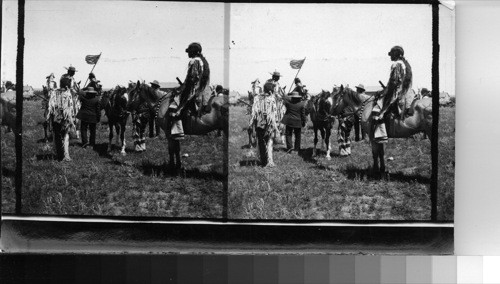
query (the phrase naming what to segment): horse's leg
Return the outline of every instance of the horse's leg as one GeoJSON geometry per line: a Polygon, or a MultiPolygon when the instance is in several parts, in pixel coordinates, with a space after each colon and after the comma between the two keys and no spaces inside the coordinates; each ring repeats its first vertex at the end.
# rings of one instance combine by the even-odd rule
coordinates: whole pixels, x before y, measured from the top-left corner
{"type": "Polygon", "coordinates": [[[373,172],[374,174],[378,174],[379,172],[379,165],[378,161],[379,153],[379,144],[374,142],[371,142],[372,149],[373,165],[373,172]]]}
{"type": "Polygon", "coordinates": [[[249,148],[252,148],[253,147],[252,134],[252,127],[249,127],[247,130],[249,142],[249,148]]]}
{"type": "Polygon", "coordinates": [[[325,130],[325,136],[326,152],[326,156],[327,160],[330,160],[331,158],[330,154],[331,150],[330,139],[331,134],[331,130],[327,124],[327,126],[325,130]]]}
{"type": "Polygon", "coordinates": [[[169,167],[173,169],[175,168],[174,155],[175,157],[175,150],[174,139],[173,139],[169,137],[168,139],[168,143],[169,159],[169,167]]]}
{"type": "Polygon", "coordinates": [[[316,125],[313,125],[314,137],[313,155],[314,156],[316,156],[317,152],[316,154],[316,149],[318,141],[318,129],[316,125]]]}
{"type": "Polygon", "coordinates": [[[181,169],[181,165],[180,148],[180,141],[178,140],[174,140],[175,151],[176,165],[176,169],[181,169]]]}
{"type": "Polygon", "coordinates": [[[115,124],[116,140],[116,146],[121,145],[120,140],[121,134],[120,136],[121,130],[120,123],[118,120],[115,124]]]}
{"type": "Polygon", "coordinates": [[[113,131],[113,123],[110,122],[112,121],[108,121],[109,131],[109,137],[108,135],[109,140],[108,145],[108,150],[106,151],[110,152],[112,151],[112,147],[113,131]]]}
{"type": "Polygon", "coordinates": [[[380,168],[380,174],[384,175],[386,170],[385,165],[385,145],[384,143],[380,143],[379,145],[379,149],[378,154],[379,152],[380,168]]]}
{"type": "MultiPolygon", "coordinates": [[[[320,128],[319,126],[319,129],[321,134],[322,142],[325,141],[323,142],[327,142],[325,140],[325,130],[322,124],[320,128]]],[[[324,145],[325,144],[321,143],[321,150],[323,150],[324,146],[324,145]]]]}
{"type": "Polygon", "coordinates": [[[126,155],[126,151],[125,150],[126,146],[125,135],[125,131],[126,127],[125,122],[122,122],[120,125],[120,131],[121,149],[121,153],[124,157],[126,155]]]}

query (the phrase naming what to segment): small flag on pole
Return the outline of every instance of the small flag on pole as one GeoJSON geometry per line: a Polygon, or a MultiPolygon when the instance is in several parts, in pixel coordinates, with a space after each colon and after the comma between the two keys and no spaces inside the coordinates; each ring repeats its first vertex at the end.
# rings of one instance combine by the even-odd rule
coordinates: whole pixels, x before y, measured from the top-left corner
{"type": "Polygon", "coordinates": [[[98,61],[100,57],[100,53],[99,55],[88,55],[85,57],[85,61],[89,64],[91,64],[95,65],[98,61]]]}
{"type": "Polygon", "coordinates": [[[292,69],[300,69],[302,66],[305,60],[306,59],[301,59],[303,60],[292,60],[290,61],[290,65],[292,69]]]}

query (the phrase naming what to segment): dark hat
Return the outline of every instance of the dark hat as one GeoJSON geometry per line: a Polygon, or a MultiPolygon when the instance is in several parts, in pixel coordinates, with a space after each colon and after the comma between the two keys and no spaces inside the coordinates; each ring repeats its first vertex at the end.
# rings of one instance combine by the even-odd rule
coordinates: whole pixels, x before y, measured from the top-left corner
{"type": "Polygon", "coordinates": [[[361,89],[364,91],[366,90],[363,84],[360,84],[354,88],[361,89]]]}
{"type": "Polygon", "coordinates": [[[298,78],[295,78],[294,81],[295,83],[299,83],[302,81],[298,78]]]}
{"type": "Polygon", "coordinates": [[[294,92],[290,93],[289,97],[292,98],[302,98],[300,95],[297,91],[292,91],[294,92]]]}
{"type": "Polygon", "coordinates": [[[52,77],[54,77],[55,79],[55,77],[54,73],[52,73],[45,78],[48,79],[52,77]]]}
{"type": "Polygon", "coordinates": [[[280,72],[276,71],[272,72],[274,73],[269,73],[273,76],[276,76],[281,77],[281,76],[280,72]]]}
{"type": "Polygon", "coordinates": [[[200,43],[194,42],[190,44],[189,44],[188,48],[184,51],[189,52],[191,50],[197,52],[202,52],[202,48],[200,43]]]}
{"type": "Polygon", "coordinates": [[[215,89],[217,91],[222,91],[223,89],[224,88],[220,85],[217,85],[215,89]]]}
{"type": "Polygon", "coordinates": [[[156,80],[152,81],[154,82],[150,82],[151,85],[155,85],[159,87],[160,87],[160,85],[158,81],[156,80]]]}
{"type": "Polygon", "coordinates": [[[404,51],[402,47],[400,46],[395,46],[393,47],[392,47],[388,54],[390,56],[392,54],[399,56],[403,56],[404,55],[404,51]]]}
{"type": "Polygon", "coordinates": [[[89,73],[89,78],[95,78],[95,74],[93,73],[89,73]]]}
{"type": "Polygon", "coordinates": [[[97,90],[96,92],[93,87],[88,87],[86,91],[84,91],[88,94],[97,94],[97,90]]]}
{"type": "Polygon", "coordinates": [[[430,91],[426,88],[422,88],[421,90],[421,94],[429,93],[430,91]]]}
{"type": "Polygon", "coordinates": [[[65,67],[66,70],[70,71],[77,72],[76,68],[70,65],[69,67],[65,67]]]}

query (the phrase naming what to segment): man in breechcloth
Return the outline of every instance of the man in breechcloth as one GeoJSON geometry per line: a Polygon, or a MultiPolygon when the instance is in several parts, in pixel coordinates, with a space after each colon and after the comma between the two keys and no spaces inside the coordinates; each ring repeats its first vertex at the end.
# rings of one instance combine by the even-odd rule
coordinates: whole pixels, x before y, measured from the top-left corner
{"type": "Polygon", "coordinates": [[[186,50],[190,59],[186,78],[179,90],[172,98],[169,108],[169,114],[170,118],[168,122],[172,124],[170,134],[173,139],[179,140],[184,138],[184,132],[182,124],[181,117],[185,107],[188,106],[188,110],[192,116],[194,114],[200,118],[205,111],[204,108],[207,107],[208,100],[210,96],[210,71],[208,62],[202,54],[202,47],[199,43],[195,42],[190,44],[186,50]]]}
{"type": "Polygon", "coordinates": [[[275,165],[273,161],[273,136],[278,131],[277,122],[277,109],[276,98],[274,92],[274,84],[271,82],[267,82],[264,86],[264,92],[258,95],[255,99],[252,109],[250,123],[249,127],[255,127],[256,131],[260,160],[262,166],[270,167],[274,167],[275,165]]]}
{"type": "Polygon", "coordinates": [[[389,111],[397,117],[404,119],[404,103],[402,99],[411,88],[412,84],[412,73],[411,66],[405,58],[403,48],[399,46],[394,46],[389,52],[388,54],[393,62],[388,83],[386,87],[377,100],[372,112],[374,124],[375,122],[373,137],[375,142],[382,143],[387,143],[388,138],[386,128],[384,121],[388,110],[397,109],[394,111],[389,111]],[[395,104],[396,100],[399,103],[395,104]]]}

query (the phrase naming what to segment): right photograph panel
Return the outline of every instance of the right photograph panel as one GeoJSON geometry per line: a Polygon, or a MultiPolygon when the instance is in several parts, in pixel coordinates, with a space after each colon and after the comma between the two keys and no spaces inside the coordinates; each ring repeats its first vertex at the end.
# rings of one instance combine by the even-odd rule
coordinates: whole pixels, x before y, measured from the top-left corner
{"type": "Polygon", "coordinates": [[[433,18],[431,5],[333,4],[231,4],[229,91],[230,113],[228,191],[228,218],[234,220],[290,221],[297,220],[324,221],[454,221],[455,122],[455,14],[453,9],[439,5],[439,58],[439,90],[433,90],[433,18]],[[438,157],[437,175],[432,176],[432,157],[438,157]],[[438,127],[438,135],[432,135],[433,125],[438,127]],[[432,191],[437,192],[437,201],[432,202],[432,191]],[[435,219],[431,218],[432,207],[437,209],[435,219]],[[433,96],[439,96],[439,104],[433,103],[433,96]],[[439,108],[439,116],[435,116],[435,108],[439,108]],[[437,142],[437,151],[430,146],[437,142]]]}

